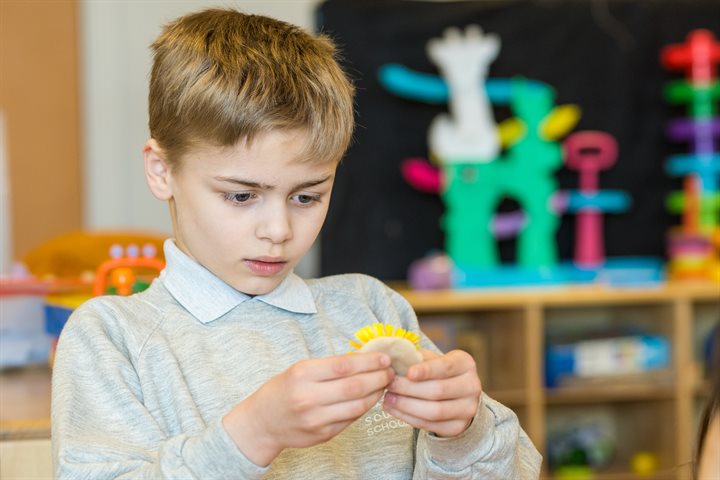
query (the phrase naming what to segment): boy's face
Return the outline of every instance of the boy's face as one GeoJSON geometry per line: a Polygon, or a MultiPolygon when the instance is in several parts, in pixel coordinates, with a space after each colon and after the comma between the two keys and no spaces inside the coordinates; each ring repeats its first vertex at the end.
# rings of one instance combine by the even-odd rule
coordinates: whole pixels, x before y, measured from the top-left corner
{"type": "Polygon", "coordinates": [[[158,198],[169,200],[176,243],[180,249],[234,288],[247,294],[256,295],[270,292],[287,276],[314,242],[326,217],[336,168],[336,163],[313,164],[299,161],[297,156],[304,145],[305,136],[300,132],[273,131],[256,137],[249,148],[244,141],[232,147],[196,150],[182,157],[180,167],[170,172],[155,141],[151,139],[145,147],[146,172],[151,189],[158,198]]]}

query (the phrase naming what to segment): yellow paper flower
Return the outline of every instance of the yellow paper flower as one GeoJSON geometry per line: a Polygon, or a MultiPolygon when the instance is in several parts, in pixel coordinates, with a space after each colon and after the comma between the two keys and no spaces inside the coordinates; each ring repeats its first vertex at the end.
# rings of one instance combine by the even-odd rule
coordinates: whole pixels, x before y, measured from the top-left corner
{"type": "Polygon", "coordinates": [[[360,342],[349,341],[350,346],[356,350],[360,350],[364,344],[375,338],[386,337],[395,337],[404,338],[412,342],[416,349],[420,350],[420,336],[415,333],[393,325],[377,323],[373,323],[372,325],[366,326],[358,330],[355,334],[355,336],[360,342]]]}

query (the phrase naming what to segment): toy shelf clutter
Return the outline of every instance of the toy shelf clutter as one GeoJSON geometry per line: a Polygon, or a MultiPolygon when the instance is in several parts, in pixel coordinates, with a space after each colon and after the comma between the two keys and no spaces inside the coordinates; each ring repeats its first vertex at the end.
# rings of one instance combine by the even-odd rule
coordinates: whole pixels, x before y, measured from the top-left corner
{"type": "Polygon", "coordinates": [[[422,328],[445,349],[460,347],[472,353],[476,359],[485,391],[517,412],[523,426],[546,459],[544,478],[561,478],[551,459],[551,448],[569,426],[579,426],[591,432],[601,426],[610,438],[600,464],[593,469],[591,478],[599,480],[640,478],[633,471],[652,467],[652,472],[645,478],[691,480],[691,461],[700,408],[704,404],[707,385],[704,376],[705,340],[720,318],[720,298],[717,285],[706,282],[682,282],[676,281],[650,288],[617,289],[594,285],[569,286],[550,289],[440,290],[428,291],[399,289],[416,311],[422,328]],[[665,339],[669,360],[664,368],[644,369],[634,361],[639,350],[624,345],[626,360],[623,364],[608,356],[614,350],[596,351],[594,361],[612,363],[618,370],[613,374],[598,367],[596,374],[569,378],[556,386],[546,386],[546,352],[559,333],[568,330],[589,341],[588,331],[609,330],[647,333],[651,337],[665,339]]]}
{"type": "Polygon", "coordinates": [[[164,267],[162,252],[163,235],[146,232],[114,231],[78,231],[55,237],[40,245],[25,256],[15,269],[14,275],[0,280],[0,394],[0,441],[11,440],[46,439],[50,437],[50,397],[51,367],[57,339],[73,310],[93,296],[104,294],[128,295],[145,289],[164,267]]]}
{"type": "Polygon", "coordinates": [[[106,294],[128,295],[144,290],[164,267],[162,252],[163,236],[146,232],[116,231],[77,231],[52,238],[32,250],[15,264],[12,274],[0,279],[0,307],[3,313],[0,323],[0,369],[51,363],[57,338],[73,310],[91,297],[106,294]]]}
{"type": "Polygon", "coordinates": [[[601,282],[619,285],[659,283],[664,277],[662,261],[655,258],[605,258],[602,214],[630,211],[631,197],[625,192],[599,189],[599,173],[613,165],[618,157],[617,143],[611,135],[598,131],[575,132],[560,142],[579,121],[580,109],[574,105],[555,106],[555,89],[543,82],[518,76],[509,79],[487,78],[489,67],[500,51],[500,39],[494,34],[485,34],[477,25],[468,25],[463,33],[459,28],[448,28],[442,38],[431,39],[427,44],[427,54],[438,67],[440,77],[413,71],[400,64],[383,64],[378,73],[380,84],[392,94],[409,99],[432,103],[447,103],[449,111],[436,116],[428,128],[428,144],[431,157],[437,166],[418,158],[406,159],[400,168],[408,183],[421,191],[440,195],[446,209],[442,221],[447,259],[439,263],[437,253],[416,261],[409,267],[408,280],[414,288],[461,288],[530,286],[601,282]],[[563,263],[558,257],[556,237],[562,213],[577,215],[574,260],[563,263]],[[563,164],[579,173],[579,189],[560,191],[554,174],[563,164]],[[517,258],[514,264],[499,263],[496,240],[517,237],[517,258]],[[495,214],[503,198],[516,199],[522,210],[510,213],[495,214]],[[515,116],[496,125],[493,112],[495,106],[507,106],[515,116]]]}

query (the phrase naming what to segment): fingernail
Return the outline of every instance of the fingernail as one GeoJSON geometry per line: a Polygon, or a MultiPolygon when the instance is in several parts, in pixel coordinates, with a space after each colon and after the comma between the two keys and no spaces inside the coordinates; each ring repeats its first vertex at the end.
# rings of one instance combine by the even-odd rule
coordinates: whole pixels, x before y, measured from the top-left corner
{"type": "Polygon", "coordinates": [[[397,395],[396,395],[392,393],[386,393],[385,396],[385,402],[389,405],[394,405],[397,401],[397,395]]]}
{"type": "Polygon", "coordinates": [[[391,360],[389,356],[385,354],[383,354],[382,356],[381,354],[380,360],[381,366],[386,367],[390,365],[391,364],[391,360]]]}

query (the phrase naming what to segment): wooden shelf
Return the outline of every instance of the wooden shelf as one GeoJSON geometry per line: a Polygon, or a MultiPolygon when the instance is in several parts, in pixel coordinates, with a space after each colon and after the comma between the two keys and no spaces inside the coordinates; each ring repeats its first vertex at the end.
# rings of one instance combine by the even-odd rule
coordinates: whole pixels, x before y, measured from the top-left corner
{"type": "Polygon", "coordinates": [[[51,372],[49,368],[45,366],[4,370],[0,372],[0,440],[39,438],[50,438],[50,404],[51,372]]]}
{"type": "MultiPolygon", "coordinates": [[[[661,470],[648,478],[686,480],[691,479],[692,449],[697,429],[697,407],[701,405],[708,388],[698,377],[697,335],[720,317],[720,283],[671,282],[648,288],[617,288],[599,285],[566,286],[534,289],[475,289],[431,291],[412,291],[397,285],[393,286],[410,302],[421,320],[454,322],[456,330],[479,337],[480,354],[475,356],[481,376],[489,379],[486,389],[489,395],[512,408],[518,409],[523,427],[546,459],[548,434],[558,421],[609,413],[617,428],[617,464],[592,475],[593,480],[637,480],[638,476],[628,471],[631,456],[638,451],[653,452],[660,460],[661,470]],[[579,338],[591,338],[598,328],[619,331],[641,331],[666,337],[671,345],[671,361],[666,370],[640,375],[577,381],[550,390],[543,385],[546,342],[563,335],[566,331],[579,338]]],[[[544,478],[556,478],[547,472],[544,478]]]]}
{"type": "MultiPolygon", "coordinates": [[[[479,338],[477,359],[487,393],[498,401],[518,411],[523,427],[543,455],[547,458],[548,422],[564,415],[586,415],[589,409],[611,410],[620,421],[618,454],[626,463],[635,451],[650,451],[659,456],[663,470],[650,478],[685,480],[691,478],[690,469],[685,467],[691,464],[698,409],[707,393],[707,383],[698,379],[696,332],[707,330],[708,322],[720,317],[720,284],[671,283],[653,288],[623,289],[594,286],[578,286],[530,290],[478,290],[418,292],[405,289],[398,290],[414,307],[420,320],[453,321],[479,338]],[[671,343],[672,359],[669,369],[659,374],[580,382],[548,390],[543,384],[545,343],[551,329],[568,324],[582,328],[584,319],[607,315],[615,326],[643,327],[667,337],[671,343]]],[[[0,439],[50,437],[50,370],[45,367],[0,372],[0,439]]],[[[593,480],[638,479],[622,462],[612,468],[593,474],[593,480]]]]}
{"type": "Polygon", "coordinates": [[[400,288],[398,290],[413,306],[418,314],[435,312],[470,311],[477,309],[501,308],[506,309],[514,307],[520,309],[529,304],[541,304],[548,307],[559,306],[581,306],[610,304],[614,305],[632,303],[657,303],[670,302],[680,299],[705,300],[717,300],[720,304],[720,284],[704,283],[677,283],[662,284],[651,288],[615,288],[599,285],[564,286],[538,289],[474,289],[452,290],[418,291],[400,288]]]}

